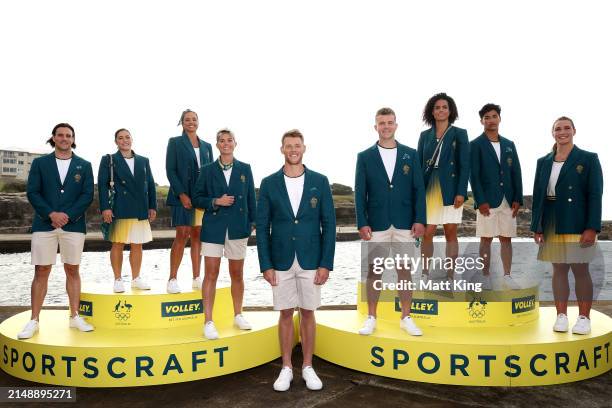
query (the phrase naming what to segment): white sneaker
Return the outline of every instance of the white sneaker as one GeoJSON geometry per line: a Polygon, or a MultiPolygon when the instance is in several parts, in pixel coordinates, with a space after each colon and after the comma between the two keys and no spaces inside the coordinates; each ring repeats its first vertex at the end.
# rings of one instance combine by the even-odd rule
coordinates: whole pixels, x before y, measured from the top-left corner
{"type": "Polygon", "coordinates": [[[322,382],[317,375],[314,370],[311,366],[307,366],[302,369],[302,376],[306,384],[306,387],[310,390],[321,390],[323,386],[322,382]]]}
{"type": "Polygon", "coordinates": [[[32,337],[38,332],[39,326],[39,324],[37,320],[30,320],[18,334],[17,337],[19,339],[28,339],[32,337]]]}
{"type": "Polygon", "coordinates": [[[196,289],[201,290],[202,288],[202,281],[201,277],[196,277],[198,278],[194,278],[192,282],[192,289],[196,289]]]}
{"type": "Polygon", "coordinates": [[[558,332],[567,332],[569,324],[568,319],[566,315],[562,313],[559,313],[557,317],[556,321],[553,327],[553,331],[558,332]]]}
{"type": "Polygon", "coordinates": [[[517,282],[513,279],[511,275],[504,275],[503,278],[503,283],[506,287],[507,288],[511,290],[517,290],[521,289],[517,282]]]}
{"type": "Polygon", "coordinates": [[[581,315],[580,315],[572,329],[572,333],[576,334],[585,335],[590,333],[591,331],[591,324],[590,319],[585,316],[581,315]]]}
{"type": "Polygon", "coordinates": [[[371,335],[374,331],[376,327],[376,318],[373,316],[368,316],[368,317],[365,321],[363,327],[358,331],[360,335],[371,335]]]}
{"type": "Polygon", "coordinates": [[[272,386],[275,391],[283,392],[288,390],[293,379],[293,375],[292,368],[286,366],[282,368],[282,369],[278,377],[272,386]]]}
{"type": "Polygon", "coordinates": [[[252,328],[251,324],[244,318],[242,314],[239,314],[234,317],[234,325],[237,327],[242,330],[251,330],[252,328]]]}
{"type": "Polygon", "coordinates": [[[167,284],[167,293],[172,294],[180,293],[182,291],[181,290],[176,279],[170,279],[167,284]]]}
{"type": "Polygon", "coordinates": [[[89,332],[94,330],[94,327],[90,324],[85,321],[81,316],[77,315],[75,316],[70,318],[69,328],[76,328],[80,331],[85,332],[89,332]]]}
{"type": "Polygon", "coordinates": [[[420,328],[419,329],[410,316],[407,316],[400,320],[400,328],[405,330],[411,335],[416,336],[420,336],[423,334],[420,328]]]}
{"type": "Polygon", "coordinates": [[[114,281],[113,288],[113,292],[116,293],[123,293],[125,290],[123,282],[121,279],[117,279],[114,281]]]}
{"type": "Polygon", "coordinates": [[[483,275],[482,280],[482,289],[485,290],[492,290],[492,283],[491,276],[489,275],[483,275]]]}
{"type": "Polygon", "coordinates": [[[134,279],[133,279],[131,283],[131,287],[136,289],[143,290],[149,290],[152,288],[149,284],[145,279],[140,276],[139,276],[134,279]]]}
{"type": "Polygon", "coordinates": [[[205,323],[203,331],[205,337],[210,340],[214,340],[219,338],[219,335],[213,321],[209,321],[205,323]]]}

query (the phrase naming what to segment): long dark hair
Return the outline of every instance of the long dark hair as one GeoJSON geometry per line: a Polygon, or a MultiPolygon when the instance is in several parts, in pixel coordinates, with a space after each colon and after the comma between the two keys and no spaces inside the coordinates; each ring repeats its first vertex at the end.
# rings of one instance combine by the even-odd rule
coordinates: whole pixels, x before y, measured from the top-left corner
{"type": "Polygon", "coordinates": [[[70,124],[66,123],[60,123],[56,125],[55,126],[52,131],[52,136],[45,142],[51,145],[53,147],[55,147],[55,143],[53,139],[53,136],[55,136],[57,129],[63,127],[68,128],[71,130],[73,138],[73,142],[71,146],[72,148],[76,148],[76,145],[74,140],[75,138],[75,133],[74,129],[70,124]]]}

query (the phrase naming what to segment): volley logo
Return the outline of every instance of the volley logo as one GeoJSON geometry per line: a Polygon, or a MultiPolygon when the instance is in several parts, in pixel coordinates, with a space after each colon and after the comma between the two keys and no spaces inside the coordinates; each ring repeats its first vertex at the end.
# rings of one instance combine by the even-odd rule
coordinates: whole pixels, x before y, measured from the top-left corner
{"type": "Polygon", "coordinates": [[[115,318],[120,322],[125,322],[131,318],[131,313],[133,306],[127,303],[127,300],[122,301],[119,299],[114,308],[113,311],[115,318]]]}
{"type": "Polygon", "coordinates": [[[199,299],[195,299],[193,300],[181,301],[169,302],[165,302],[161,303],[161,317],[169,317],[186,316],[199,314],[203,313],[202,301],[199,299]]]}
{"type": "Polygon", "coordinates": [[[79,314],[85,316],[89,316],[89,317],[93,316],[93,306],[92,302],[87,301],[83,301],[81,300],[79,304],[79,314]]]}
{"type": "MultiPolygon", "coordinates": [[[[438,315],[438,300],[422,299],[412,299],[411,306],[411,313],[415,314],[434,315],[438,315]]],[[[399,297],[395,297],[395,312],[401,312],[401,305],[399,297]]]]}
{"type": "Polygon", "coordinates": [[[536,309],[535,308],[535,295],[525,297],[517,298],[512,299],[512,314],[522,313],[536,309]]]}

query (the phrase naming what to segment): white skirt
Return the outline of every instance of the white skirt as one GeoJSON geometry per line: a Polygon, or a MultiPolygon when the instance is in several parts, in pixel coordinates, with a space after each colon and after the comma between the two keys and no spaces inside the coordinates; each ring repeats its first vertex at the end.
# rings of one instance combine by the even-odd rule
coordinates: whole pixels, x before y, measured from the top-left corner
{"type": "Polygon", "coordinates": [[[463,206],[456,208],[452,205],[445,206],[443,202],[442,192],[438,174],[438,172],[434,170],[429,180],[426,195],[426,212],[427,224],[432,225],[459,224],[462,222],[463,206]]]}

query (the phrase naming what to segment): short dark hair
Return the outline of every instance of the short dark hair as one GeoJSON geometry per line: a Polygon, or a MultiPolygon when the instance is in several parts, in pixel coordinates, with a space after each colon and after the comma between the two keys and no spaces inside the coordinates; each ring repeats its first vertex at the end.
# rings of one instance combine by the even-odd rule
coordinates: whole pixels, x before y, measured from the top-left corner
{"type": "Polygon", "coordinates": [[[438,100],[444,100],[448,103],[449,109],[449,116],[448,120],[450,124],[454,123],[458,117],[458,111],[457,107],[453,98],[449,96],[445,93],[437,93],[428,100],[424,109],[422,117],[423,121],[430,126],[432,126],[436,123],[433,115],[433,111],[435,104],[438,100]]]}
{"type": "Polygon", "coordinates": [[[478,113],[479,113],[480,119],[482,119],[486,113],[491,111],[492,110],[496,111],[499,116],[501,117],[501,107],[498,105],[491,103],[486,103],[481,109],[478,113]]]}
{"type": "Polygon", "coordinates": [[[59,128],[68,128],[71,130],[73,138],[73,142],[71,146],[72,148],[76,148],[76,145],[74,141],[75,137],[75,133],[74,129],[70,124],[66,123],[60,123],[56,125],[55,125],[52,131],[52,136],[45,142],[48,143],[53,147],[55,147],[55,143],[53,139],[53,136],[55,136],[56,132],[59,128]]]}
{"type": "Polygon", "coordinates": [[[130,134],[131,137],[131,133],[128,129],[122,128],[121,128],[117,130],[114,135],[114,139],[116,140],[119,133],[123,131],[129,132],[127,133],[130,134]]]}
{"type": "Polygon", "coordinates": [[[375,117],[376,117],[384,115],[393,115],[395,118],[396,116],[396,115],[392,108],[387,107],[383,107],[377,110],[375,117]]]}
{"type": "Polygon", "coordinates": [[[229,134],[235,141],[235,136],[233,132],[230,129],[226,128],[222,128],[224,129],[220,129],[216,134],[216,139],[218,143],[220,137],[224,134],[229,134]]]}
{"type": "Polygon", "coordinates": [[[194,113],[197,119],[199,119],[197,113],[189,109],[187,109],[182,112],[178,123],[177,126],[180,125],[182,125],[184,118],[187,113],[194,113]]]}
{"type": "Polygon", "coordinates": [[[284,133],[281,140],[281,144],[284,144],[284,140],[289,137],[297,137],[301,139],[303,143],[304,139],[303,135],[299,130],[295,129],[293,129],[284,133]]]}

